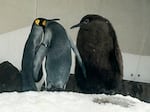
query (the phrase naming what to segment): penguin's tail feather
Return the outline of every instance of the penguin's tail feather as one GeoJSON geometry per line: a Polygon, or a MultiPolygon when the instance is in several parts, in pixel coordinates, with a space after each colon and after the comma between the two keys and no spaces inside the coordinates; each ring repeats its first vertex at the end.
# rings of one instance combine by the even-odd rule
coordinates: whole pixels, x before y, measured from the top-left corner
{"type": "Polygon", "coordinates": [[[81,57],[79,52],[72,39],[70,35],[67,34],[70,44],[71,47],[75,54],[81,68],[83,73],[85,79],[87,77],[86,73],[86,69],[81,57]]]}

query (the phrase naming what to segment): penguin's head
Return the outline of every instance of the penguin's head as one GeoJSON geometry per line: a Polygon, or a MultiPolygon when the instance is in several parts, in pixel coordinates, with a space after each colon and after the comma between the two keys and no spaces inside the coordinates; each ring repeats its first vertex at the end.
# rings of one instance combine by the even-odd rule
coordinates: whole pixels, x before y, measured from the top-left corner
{"type": "Polygon", "coordinates": [[[50,19],[40,18],[36,18],[34,21],[33,25],[34,25],[42,27],[44,32],[45,32],[45,29],[48,23],[49,24],[51,22],[53,22],[61,19],[50,19]]]}
{"type": "Polygon", "coordinates": [[[45,28],[47,21],[47,19],[43,18],[38,18],[34,20],[34,24],[38,25],[36,26],[40,26],[44,28],[45,28]]]}
{"type": "Polygon", "coordinates": [[[108,23],[109,21],[103,17],[98,15],[90,14],[85,16],[81,19],[80,23],[77,24],[72,26],[71,29],[78,27],[82,28],[87,27],[89,26],[90,28],[90,24],[93,24],[95,22],[100,21],[104,23],[108,23]]]}
{"type": "Polygon", "coordinates": [[[43,27],[44,30],[46,26],[46,25],[50,22],[56,21],[61,19],[55,18],[57,19],[50,19],[40,18],[36,18],[34,21],[34,23],[35,25],[43,27]]]}

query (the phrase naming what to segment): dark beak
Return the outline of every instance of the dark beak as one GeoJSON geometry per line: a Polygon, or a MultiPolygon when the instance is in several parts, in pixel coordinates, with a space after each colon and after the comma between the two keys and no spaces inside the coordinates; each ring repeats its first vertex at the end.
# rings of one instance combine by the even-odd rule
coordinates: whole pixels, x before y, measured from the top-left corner
{"type": "Polygon", "coordinates": [[[69,28],[72,29],[78,27],[82,26],[81,25],[81,23],[77,23],[79,24],[74,25],[71,27],[69,28]]]}
{"type": "Polygon", "coordinates": [[[61,19],[58,18],[54,18],[56,19],[51,19],[51,21],[59,21],[61,19]]]}

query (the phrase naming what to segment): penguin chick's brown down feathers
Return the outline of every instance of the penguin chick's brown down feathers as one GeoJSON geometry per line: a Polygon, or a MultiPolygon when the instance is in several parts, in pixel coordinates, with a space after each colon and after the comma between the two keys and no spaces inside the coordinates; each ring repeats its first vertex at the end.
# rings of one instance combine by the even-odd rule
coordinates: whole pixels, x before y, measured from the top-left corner
{"type": "Polygon", "coordinates": [[[77,47],[79,51],[84,64],[85,64],[86,69],[87,73],[87,77],[86,78],[84,77],[77,61],[76,62],[75,71],[75,75],[77,82],[78,87],[80,88],[82,92],[89,93],[112,93],[109,91],[116,90],[119,86],[123,76],[123,65],[121,53],[118,43],[116,35],[114,29],[109,21],[105,18],[101,16],[97,15],[87,15],[81,19],[80,23],[71,27],[71,29],[76,27],[80,27],[77,38],[77,47]]]}

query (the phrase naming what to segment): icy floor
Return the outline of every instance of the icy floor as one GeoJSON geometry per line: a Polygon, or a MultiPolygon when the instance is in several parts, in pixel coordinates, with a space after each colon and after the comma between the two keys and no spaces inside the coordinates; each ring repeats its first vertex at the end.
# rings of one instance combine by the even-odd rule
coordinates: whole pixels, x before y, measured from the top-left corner
{"type": "Polygon", "coordinates": [[[150,104],[148,103],[142,102],[134,98],[127,96],[117,95],[113,95],[111,96],[102,94],[96,95],[88,95],[76,93],[68,92],[27,92],[21,93],[14,92],[10,93],[1,93],[0,96],[0,112],[150,112],[150,104]]]}

